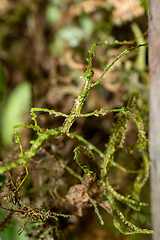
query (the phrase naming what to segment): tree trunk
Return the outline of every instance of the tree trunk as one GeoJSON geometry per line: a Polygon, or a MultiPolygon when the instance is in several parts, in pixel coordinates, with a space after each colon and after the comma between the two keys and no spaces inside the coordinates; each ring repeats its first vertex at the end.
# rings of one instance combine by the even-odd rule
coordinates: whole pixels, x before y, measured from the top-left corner
{"type": "Polygon", "coordinates": [[[150,145],[149,149],[150,151],[151,169],[151,195],[152,217],[152,224],[154,232],[153,236],[153,240],[160,240],[160,0],[150,0],[149,5],[149,66],[150,88],[150,112],[149,135],[150,145]]]}

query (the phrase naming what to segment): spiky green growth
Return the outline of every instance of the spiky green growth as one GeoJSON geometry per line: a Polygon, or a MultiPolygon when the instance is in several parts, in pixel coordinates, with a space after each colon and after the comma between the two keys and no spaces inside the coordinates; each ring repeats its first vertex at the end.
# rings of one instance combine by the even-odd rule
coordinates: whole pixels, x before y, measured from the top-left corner
{"type": "MultiPolygon", "coordinates": [[[[98,43],[93,45],[89,53],[87,69],[85,73],[82,77],[84,80],[84,84],[83,88],[75,100],[73,107],[68,115],[44,108],[32,108],[31,113],[32,119],[34,123],[29,125],[16,125],[14,128],[14,132],[16,136],[16,141],[20,147],[20,157],[18,160],[0,168],[0,174],[4,174],[6,172],[23,164],[26,170],[26,176],[23,180],[18,188],[23,184],[28,174],[26,164],[30,159],[30,158],[35,156],[37,150],[42,144],[46,140],[50,138],[55,138],[64,135],[68,136],[70,138],[76,138],[86,146],[77,146],[74,151],[74,159],[81,169],[90,177],[95,174],[93,169],[89,169],[79,158],[81,152],[86,152],[92,162],[94,158],[94,151],[101,157],[101,164],[96,167],[101,168],[100,179],[96,183],[102,187],[104,197],[108,200],[111,214],[113,217],[113,223],[121,232],[128,235],[137,233],[152,234],[151,230],[142,229],[129,222],[119,208],[117,202],[119,201],[136,211],[140,211],[141,207],[147,204],[140,202],[140,193],[149,176],[149,164],[147,152],[147,141],[144,129],[143,122],[137,109],[136,110],[135,98],[131,98],[127,106],[120,109],[107,110],[101,109],[90,113],[82,114],[82,109],[89,92],[93,87],[97,85],[116,61],[125,54],[134,49],[148,45],[144,44],[129,48],[123,51],[110,65],[106,67],[100,78],[94,83],[92,83],[92,78],[94,74],[93,70],[91,69],[92,65],[92,60],[94,56],[94,50],[96,46],[100,46],[120,44],[125,44],[120,42],[116,42],[112,44],[105,43],[103,44],[98,43]],[[103,152],[83,138],[83,137],[75,133],[70,133],[70,129],[77,118],[84,117],[104,115],[109,112],[119,112],[117,122],[114,126],[108,142],[105,147],[105,151],[103,152]],[[131,118],[134,121],[137,127],[138,133],[138,140],[134,148],[134,149],[138,150],[141,155],[142,160],[141,169],[137,170],[128,170],[118,164],[114,160],[115,151],[119,148],[123,148],[123,144],[125,140],[125,135],[127,130],[126,125],[131,118]],[[133,184],[133,188],[130,196],[123,196],[115,190],[113,188],[109,182],[109,175],[111,167],[116,167],[127,173],[137,174],[133,184]],[[64,123],[60,127],[52,129],[47,129],[45,130],[38,126],[35,111],[47,112],[53,114],[57,117],[61,116],[65,118],[64,123]],[[20,140],[20,136],[16,129],[23,127],[29,128],[37,132],[37,139],[30,142],[31,146],[26,152],[23,152],[22,146],[20,140]]],[[[47,216],[48,212],[37,208],[33,208],[33,214],[36,213],[43,216],[52,217],[57,221],[58,220],[57,216],[69,217],[71,216],[60,213],[55,213],[53,212],[51,216],[47,216]]],[[[87,191],[88,197],[93,206],[101,224],[104,224],[103,220],[99,212],[96,202],[91,197],[88,189],[87,191]]],[[[82,177],[63,163],[61,163],[68,172],[73,176],[77,178],[82,182],[82,177]]],[[[37,220],[38,225],[42,223],[37,220]]],[[[30,215],[31,219],[34,216],[30,215]]]]}
{"type": "Polygon", "coordinates": [[[75,159],[77,163],[87,175],[89,178],[94,172],[88,169],[87,166],[81,163],[80,164],[79,157],[81,151],[86,151],[88,156],[89,157],[93,159],[94,159],[94,156],[92,152],[86,147],[82,146],[79,146],[75,148],[73,152],[74,152],[74,159],[75,159]]]}

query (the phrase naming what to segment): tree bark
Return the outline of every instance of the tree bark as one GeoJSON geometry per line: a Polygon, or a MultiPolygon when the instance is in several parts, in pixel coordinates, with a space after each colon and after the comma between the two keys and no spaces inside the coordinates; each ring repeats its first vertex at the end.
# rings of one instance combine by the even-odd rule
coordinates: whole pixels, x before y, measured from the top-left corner
{"type": "Polygon", "coordinates": [[[149,146],[151,166],[151,198],[152,220],[152,225],[154,232],[153,236],[153,240],[160,240],[160,0],[150,0],[149,3],[149,66],[150,88],[150,100],[149,133],[149,138],[150,146],[149,146]]]}

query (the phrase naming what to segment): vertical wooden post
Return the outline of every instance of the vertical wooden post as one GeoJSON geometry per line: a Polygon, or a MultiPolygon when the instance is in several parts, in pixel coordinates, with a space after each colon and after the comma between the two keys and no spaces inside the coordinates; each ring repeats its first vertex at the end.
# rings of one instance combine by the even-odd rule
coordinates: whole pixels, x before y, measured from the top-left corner
{"type": "Polygon", "coordinates": [[[149,3],[149,66],[150,88],[150,114],[149,121],[150,119],[149,128],[149,138],[150,144],[149,151],[150,149],[151,172],[151,197],[152,219],[152,225],[154,232],[153,236],[153,240],[160,240],[160,0],[150,0],[149,3]]]}

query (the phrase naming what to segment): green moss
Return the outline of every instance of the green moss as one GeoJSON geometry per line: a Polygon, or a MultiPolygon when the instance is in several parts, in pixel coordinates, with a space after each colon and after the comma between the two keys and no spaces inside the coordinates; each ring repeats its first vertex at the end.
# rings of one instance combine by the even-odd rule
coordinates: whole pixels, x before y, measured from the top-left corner
{"type": "MultiPolygon", "coordinates": [[[[81,169],[81,171],[87,175],[87,179],[82,178],[77,172],[66,166],[61,159],[61,165],[73,176],[82,182],[78,186],[77,184],[74,191],[77,191],[77,198],[87,196],[93,206],[101,224],[105,224],[97,208],[98,200],[92,200],[89,186],[92,182],[101,188],[101,195],[108,200],[109,211],[113,218],[113,224],[121,232],[126,235],[138,233],[151,234],[152,230],[142,229],[126,219],[125,215],[119,207],[119,202],[135,211],[140,211],[142,206],[146,206],[146,204],[140,201],[140,193],[149,176],[149,165],[147,149],[147,140],[142,119],[136,107],[137,96],[131,96],[128,101],[127,105],[120,109],[106,110],[104,109],[96,110],[90,113],[82,114],[82,110],[90,90],[100,82],[107,72],[120,57],[131,51],[147,45],[146,43],[144,44],[129,48],[125,50],[108,66],[106,66],[104,71],[101,76],[96,82],[92,83],[92,79],[94,72],[92,69],[92,61],[95,56],[94,52],[95,46],[105,46],[109,43],[99,44],[93,44],[89,53],[87,69],[85,73],[82,77],[84,80],[84,85],[80,93],[79,93],[69,114],[65,114],[44,108],[32,108],[31,113],[33,124],[27,125],[18,125],[14,126],[14,130],[16,137],[16,141],[20,147],[20,158],[14,162],[0,168],[0,175],[23,164],[26,170],[26,174],[18,188],[13,191],[16,192],[24,183],[28,175],[28,170],[26,166],[30,159],[35,156],[37,150],[41,147],[44,142],[50,138],[57,138],[65,135],[70,139],[77,138],[83,145],[78,146],[73,150],[74,155],[73,159],[81,169]],[[106,115],[109,112],[118,112],[117,116],[117,120],[113,128],[108,142],[105,146],[105,151],[103,152],[83,138],[83,137],[73,132],[70,132],[71,127],[77,118],[95,116],[97,117],[106,115]],[[125,168],[114,161],[114,155],[117,150],[123,148],[127,130],[127,124],[131,118],[134,121],[137,127],[138,137],[136,144],[131,148],[138,152],[141,157],[141,164],[139,169],[134,170],[125,168]],[[127,174],[135,174],[132,183],[132,188],[127,196],[122,195],[112,187],[109,180],[109,176],[111,168],[117,168],[126,173],[127,174]],[[35,113],[36,111],[46,112],[50,114],[54,114],[56,118],[60,116],[66,118],[60,127],[52,129],[42,129],[37,122],[37,117],[35,113]],[[28,150],[24,152],[20,141],[20,135],[16,130],[23,127],[29,128],[37,133],[37,138],[30,142],[31,146],[28,150]],[[94,168],[92,162],[95,162],[95,152],[100,156],[101,161],[97,163],[96,169],[100,169],[100,174],[97,173],[94,168]],[[86,152],[88,161],[86,165],[83,158],[79,157],[86,152]]],[[[58,222],[59,217],[74,217],[70,214],[58,213],[41,208],[27,206],[25,211],[24,208],[24,203],[18,204],[17,202],[19,211],[24,219],[26,217],[34,224],[38,222],[38,226],[45,223],[49,218],[54,218],[55,222],[58,222]]],[[[109,45],[124,44],[119,41],[109,45]]],[[[27,220],[20,230],[21,232],[27,223],[27,220]]],[[[72,198],[78,205],[78,199],[72,198]]],[[[13,193],[13,201],[15,197],[13,193]]]]}

